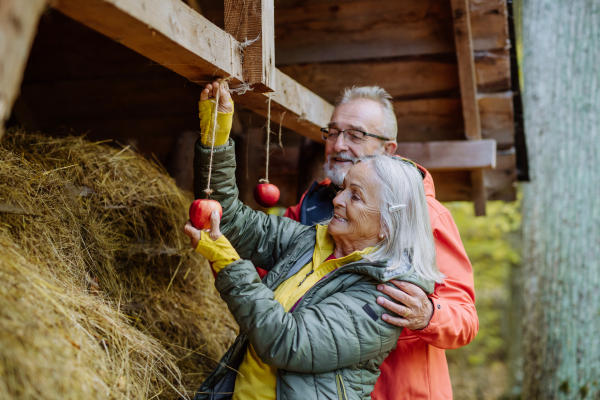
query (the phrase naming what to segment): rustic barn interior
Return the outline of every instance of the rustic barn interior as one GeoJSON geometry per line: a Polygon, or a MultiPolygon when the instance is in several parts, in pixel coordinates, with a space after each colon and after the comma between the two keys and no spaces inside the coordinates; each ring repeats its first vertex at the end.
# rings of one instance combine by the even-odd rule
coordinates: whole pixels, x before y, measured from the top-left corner
{"type": "MultiPolygon", "coordinates": [[[[43,13],[25,70],[20,93],[7,126],[16,125],[51,135],[84,134],[91,140],[112,140],[138,149],[148,157],[156,157],[176,179],[181,188],[191,189],[192,148],[199,128],[197,106],[201,85],[217,77],[235,76],[238,81],[254,83],[255,90],[235,95],[236,111],[233,132],[238,148],[238,181],[244,202],[257,208],[250,191],[264,173],[266,92],[273,91],[270,180],[281,188],[280,207],[292,206],[315,179],[320,179],[323,152],[317,128],[326,124],[335,98],[342,88],[353,85],[380,85],[393,96],[399,127],[399,154],[409,157],[430,170],[435,180],[437,198],[442,201],[474,201],[479,215],[485,211],[485,200],[515,200],[517,179],[527,179],[526,154],[520,120],[520,102],[511,37],[509,6],[505,0],[469,0],[467,11],[459,1],[309,0],[274,0],[274,24],[268,27],[269,13],[262,10],[257,31],[251,17],[232,16],[231,1],[195,0],[157,0],[138,2],[131,0],[57,0],[43,13]],[[262,54],[274,55],[273,76],[255,78],[233,64],[240,59],[233,44],[257,37],[256,32],[262,34],[262,54]],[[193,46],[204,46],[213,47],[204,54],[193,46]],[[278,134],[282,114],[283,124],[280,149],[278,134]],[[287,100],[282,98],[282,86],[296,91],[285,93],[287,100]],[[206,64],[191,65],[195,58],[204,60],[206,64]],[[274,42],[274,49],[269,49],[269,40],[274,42]]],[[[253,44],[246,49],[244,64],[269,65],[268,61],[251,59],[253,44]]],[[[273,7],[272,1],[251,2],[273,7]]]]}

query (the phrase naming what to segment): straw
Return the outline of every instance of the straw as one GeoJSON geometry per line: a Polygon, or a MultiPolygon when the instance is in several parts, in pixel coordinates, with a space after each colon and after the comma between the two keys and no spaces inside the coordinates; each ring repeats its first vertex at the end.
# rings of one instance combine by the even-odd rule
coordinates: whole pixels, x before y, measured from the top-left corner
{"type": "Polygon", "coordinates": [[[128,148],[114,148],[104,144],[91,143],[79,137],[53,138],[9,130],[0,141],[0,328],[0,399],[107,399],[189,398],[236,336],[237,327],[215,290],[209,265],[198,253],[190,252],[189,239],[181,233],[192,196],[179,190],[172,179],[154,162],[148,160],[128,148]],[[203,348],[203,354],[193,350],[203,348]]]}

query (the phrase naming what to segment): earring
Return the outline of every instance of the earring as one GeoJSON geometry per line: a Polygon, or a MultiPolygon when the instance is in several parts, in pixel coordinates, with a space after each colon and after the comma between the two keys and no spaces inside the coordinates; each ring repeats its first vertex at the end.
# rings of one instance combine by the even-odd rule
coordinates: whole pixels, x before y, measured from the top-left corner
{"type": "Polygon", "coordinates": [[[379,234],[379,239],[382,240],[384,239],[384,235],[383,234],[379,234]]]}

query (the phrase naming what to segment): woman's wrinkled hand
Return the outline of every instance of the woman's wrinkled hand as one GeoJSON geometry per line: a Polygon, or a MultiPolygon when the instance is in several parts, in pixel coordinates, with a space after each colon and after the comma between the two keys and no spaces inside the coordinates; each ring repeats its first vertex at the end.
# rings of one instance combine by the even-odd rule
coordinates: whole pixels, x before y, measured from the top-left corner
{"type": "MultiPolygon", "coordinates": [[[[190,244],[192,248],[196,249],[200,240],[202,235],[202,231],[193,226],[191,220],[188,220],[184,226],[183,233],[190,238],[190,244]]],[[[222,235],[220,231],[220,217],[218,211],[213,211],[211,214],[210,224],[211,222],[211,228],[212,229],[208,230],[210,239],[216,241],[222,235]]]]}
{"type": "Polygon", "coordinates": [[[200,101],[204,101],[212,98],[216,99],[217,93],[219,93],[218,113],[231,113],[233,110],[233,106],[227,82],[219,79],[211,84],[207,84],[201,93],[200,97],[200,101]]]}
{"type": "Polygon", "coordinates": [[[220,230],[220,217],[218,211],[214,211],[211,215],[211,228],[209,231],[199,230],[194,227],[190,220],[185,224],[183,231],[186,236],[190,237],[191,245],[195,250],[206,258],[211,263],[214,270],[218,272],[226,266],[240,258],[236,251],[228,240],[222,234],[220,230]]]}

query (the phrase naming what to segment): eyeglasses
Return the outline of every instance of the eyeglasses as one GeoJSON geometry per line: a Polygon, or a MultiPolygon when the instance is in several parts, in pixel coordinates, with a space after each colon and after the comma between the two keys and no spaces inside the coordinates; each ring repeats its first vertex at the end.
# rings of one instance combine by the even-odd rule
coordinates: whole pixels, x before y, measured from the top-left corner
{"type": "Polygon", "coordinates": [[[381,136],[372,134],[358,130],[352,129],[341,130],[334,128],[321,128],[321,135],[324,140],[333,142],[337,140],[337,139],[340,134],[344,134],[345,138],[348,139],[354,143],[361,143],[365,140],[365,136],[373,137],[384,141],[388,141],[391,139],[381,136]]]}

